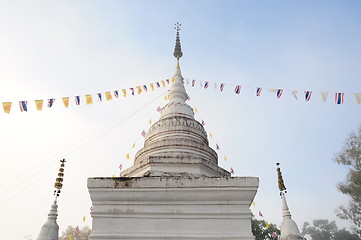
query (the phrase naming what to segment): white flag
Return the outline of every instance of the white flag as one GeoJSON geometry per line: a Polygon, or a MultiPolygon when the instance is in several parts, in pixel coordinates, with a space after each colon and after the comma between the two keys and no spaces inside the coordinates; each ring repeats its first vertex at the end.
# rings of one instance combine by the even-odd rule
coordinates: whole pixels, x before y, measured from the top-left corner
{"type": "Polygon", "coordinates": [[[360,104],[361,100],[361,93],[353,93],[353,94],[355,98],[356,104],[360,104]]]}
{"type": "Polygon", "coordinates": [[[297,93],[299,92],[297,90],[293,90],[292,92],[292,96],[297,100],[298,100],[297,93]]]}
{"type": "Polygon", "coordinates": [[[214,83],[214,88],[217,89],[217,85],[218,84],[214,83]]]}
{"type": "Polygon", "coordinates": [[[322,99],[323,102],[325,102],[327,98],[328,94],[328,92],[320,92],[322,99]]]}
{"type": "Polygon", "coordinates": [[[268,90],[272,93],[277,93],[278,89],[270,89],[268,90]]]}

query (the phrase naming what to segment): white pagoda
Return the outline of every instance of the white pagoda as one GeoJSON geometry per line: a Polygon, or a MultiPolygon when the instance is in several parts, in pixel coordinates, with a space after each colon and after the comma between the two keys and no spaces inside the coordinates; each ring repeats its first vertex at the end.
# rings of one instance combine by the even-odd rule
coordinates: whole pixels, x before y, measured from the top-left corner
{"type": "Polygon", "coordinates": [[[279,239],[282,240],[306,240],[301,234],[295,221],[291,218],[291,214],[286,200],[285,194],[287,193],[286,191],[286,187],[285,187],[282,175],[279,165],[279,163],[277,163],[278,181],[278,187],[279,187],[282,204],[283,219],[281,225],[281,235],[279,239]]]}
{"type": "Polygon", "coordinates": [[[177,33],[174,55],[177,60],[175,72],[168,96],[170,101],[162,109],[160,119],[150,127],[144,142],[144,147],[137,152],[133,166],[122,172],[120,178],[102,177],[88,179],[88,188],[94,209],[91,214],[93,220],[90,240],[113,240],[117,239],[136,240],[158,240],[162,239],[187,240],[255,240],[251,230],[251,212],[249,208],[256,194],[259,183],[258,177],[231,177],[229,172],[218,166],[218,157],[215,151],[209,147],[206,131],[202,125],[194,119],[194,111],[186,102],[188,97],[184,85],[179,62],[182,55],[179,35],[180,25],[176,24],[177,33]]]}

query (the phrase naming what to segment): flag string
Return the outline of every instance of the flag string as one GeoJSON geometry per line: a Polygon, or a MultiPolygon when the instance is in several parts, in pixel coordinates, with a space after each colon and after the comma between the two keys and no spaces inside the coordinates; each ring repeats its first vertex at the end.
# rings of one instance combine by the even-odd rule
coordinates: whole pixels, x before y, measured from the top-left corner
{"type": "MultiPolygon", "coordinates": [[[[313,93],[319,93],[323,102],[326,102],[330,92],[324,91],[299,90],[295,90],[280,88],[268,88],[257,86],[251,86],[239,84],[229,83],[220,83],[207,81],[201,82],[203,81],[194,80],[186,79],[186,83],[191,85],[192,87],[199,86],[205,89],[209,89],[212,84],[214,85],[214,89],[222,92],[230,86],[236,94],[241,94],[243,88],[254,89],[255,91],[255,96],[259,96],[263,95],[263,90],[267,90],[272,93],[275,94],[278,99],[281,98],[282,94],[286,91],[291,93],[293,98],[297,100],[300,95],[302,94],[306,102],[310,101],[313,93]],[[197,81],[200,83],[197,85],[197,81]]],[[[355,93],[347,92],[334,92],[334,100],[335,104],[344,104],[344,99],[345,95],[353,95],[355,100],[356,104],[361,104],[361,93],[353,92],[355,93]]]]}
{"type": "MultiPolygon", "coordinates": [[[[18,101],[21,112],[27,112],[29,109],[29,103],[34,101],[37,112],[43,110],[44,103],[47,104],[47,108],[52,108],[58,98],[61,100],[65,108],[68,108],[70,104],[70,100],[73,99],[75,105],[89,105],[94,103],[93,96],[96,96],[96,101],[100,103],[100,102],[113,100],[114,98],[119,99],[121,96],[126,97],[130,95],[134,96],[139,95],[143,92],[153,91],[157,89],[162,87],[166,87],[166,84],[170,84],[169,78],[168,79],[157,82],[150,83],[139,86],[128,88],[122,88],[121,91],[115,90],[103,92],[98,92],[94,94],[86,94],[73,96],[72,98],[68,97],[54,98],[45,99],[26,100],[18,101]]],[[[10,113],[14,103],[18,102],[6,101],[2,102],[3,111],[8,114],[10,113]]]]}

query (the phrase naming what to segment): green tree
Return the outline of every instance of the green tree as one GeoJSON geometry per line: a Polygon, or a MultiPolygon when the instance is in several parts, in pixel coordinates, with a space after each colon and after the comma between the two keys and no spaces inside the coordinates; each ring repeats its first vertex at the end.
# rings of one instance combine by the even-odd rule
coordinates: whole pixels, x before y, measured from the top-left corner
{"type": "Polygon", "coordinates": [[[335,221],[330,222],[326,219],[316,219],[318,220],[313,220],[313,226],[312,226],[307,222],[304,223],[302,231],[302,235],[307,235],[312,238],[310,239],[313,240],[360,240],[359,236],[356,234],[350,232],[344,228],[340,230],[338,228],[335,222],[335,221]]]}
{"type": "Polygon", "coordinates": [[[264,220],[258,220],[256,219],[252,216],[251,224],[252,228],[252,232],[255,237],[255,240],[274,240],[278,238],[272,238],[272,232],[275,232],[276,236],[278,236],[280,235],[280,231],[275,224],[269,223],[267,228],[266,223],[264,220]]]}
{"type": "Polygon", "coordinates": [[[337,187],[340,192],[349,196],[351,199],[347,207],[343,206],[339,207],[338,217],[351,220],[355,224],[355,229],[360,235],[361,223],[361,126],[360,126],[357,133],[354,132],[349,135],[344,145],[339,153],[335,156],[334,161],[341,165],[343,165],[347,167],[349,171],[346,178],[343,182],[339,183],[337,187]]]}
{"type": "Polygon", "coordinates": [[[71,226],[69,225],[66,230],[62,232],[60,238],[59,236],[59,240],[69,240],[69,237],[72,236],[72,239],[75,240],[88,240],[91,232],[91,229],[87,226],[81,228],[79,232],[76,232],[76,227],[71,226]]]}

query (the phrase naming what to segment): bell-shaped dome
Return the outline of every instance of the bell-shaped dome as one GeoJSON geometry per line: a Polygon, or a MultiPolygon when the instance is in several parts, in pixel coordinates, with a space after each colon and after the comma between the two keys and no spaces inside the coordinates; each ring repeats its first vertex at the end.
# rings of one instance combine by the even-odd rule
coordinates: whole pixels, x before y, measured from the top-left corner
{"type": "Polygon", "coordinates": [[[200,123],[194,119],[194,114],[193,110],[186,102],[188,96],[185,90],[178,60],[177,61],[176,70],[173,78],[171,87],[168,96],[170,102],[162,108],[160,120],[154,123],[150,128],[147,134],[143,148],[138,151],[135,157],[134,165],[130,168],[122,172],[121,176],[127,177],[180,175],[201,176],[229,176],[231,174],[218,166],[218,157],[215,151],[209,147],[206,131],[200,123]]]}

